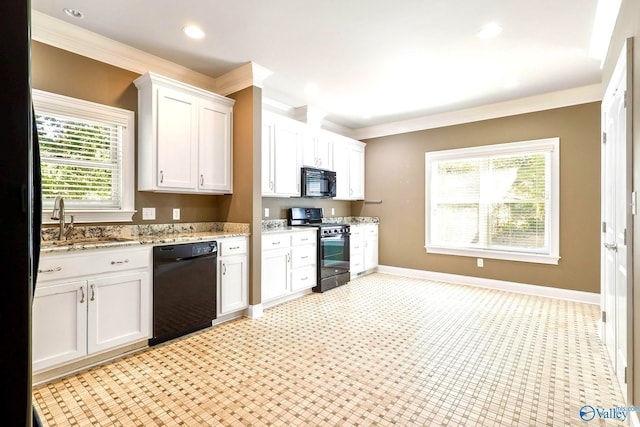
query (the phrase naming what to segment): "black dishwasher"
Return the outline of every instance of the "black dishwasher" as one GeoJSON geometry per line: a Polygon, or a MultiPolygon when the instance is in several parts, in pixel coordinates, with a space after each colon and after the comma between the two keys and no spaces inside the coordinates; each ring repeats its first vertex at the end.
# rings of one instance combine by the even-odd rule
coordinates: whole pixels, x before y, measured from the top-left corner
{"type": "Polygon", "coordinates": [[[157,246],[153,248],[153,337],[149,341],[149,345],[153,345],[211,326],[212,320],[216,318],[216,309],[217,257],[218,249],[216,241],[189,243],[173,245],[157,246]]]}

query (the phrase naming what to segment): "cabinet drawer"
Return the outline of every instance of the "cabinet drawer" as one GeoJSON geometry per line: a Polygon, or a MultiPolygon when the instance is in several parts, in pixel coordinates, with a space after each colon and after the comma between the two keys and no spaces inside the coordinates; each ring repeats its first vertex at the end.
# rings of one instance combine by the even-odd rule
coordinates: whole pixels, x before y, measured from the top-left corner
{"type": "Polygon", "coordinates": [[[243,254],[247,252],[247,239],[222,239],[218,241],[219,245],[219,256],[228,256],[240,254],[243,254]]]}
{"type": "Polygon", "coordinates": [[[304,289],[310,288],[316,285],[316,266],[309,266],[293,271],[291,274],[291,288],[292,292],[304,289]]]}
{"type": "Polygon", "coordinates": [[[276,249],[290,246],[291,238],[290,234],[281,233],[283,234],[266,235],[262,237],[262,250],[276,249]]]}
{"type": "Polygon", "coordinates": [[[365,226],[365,237],[373,236],[377,236],[378,234],[378,226],[375,224],[369,224],[365,226]]]}
{"type": "Polygon", "coordinates": [[[92,275],[134,269],[147,268],[151,268],[151,247],[141,249],[137,248],[135,249],[99,250],[88,252],[72,252],[62,255],[41,256],[39,264],[38,283],[64,279],[81,276],[92,275]]]}
{"type": "Polygon", "coordinates": [[[304,266],[309,265],[314,265],[316,262],[316,256],[317,254],[315,245],[304,245],[302,246],[294,247],[292,250],[291,263],[291,267],[294,269],[304,266]]]}
{"type": "Polygon", "coordinates": [[[311,244],[309,243],[315,243],[317,239],[317,234],[314,230],[314,232],[299,232],[293,233],[291,238],[292,242],[290,243],[294,246],[299,245],[311,244]]]}
{"type": "Polygon", "coordinates": [[[350,227],[351,239],[357,238],[363,235],[363,228],[365,227],[358,225],[351,225],[350,227]]]}

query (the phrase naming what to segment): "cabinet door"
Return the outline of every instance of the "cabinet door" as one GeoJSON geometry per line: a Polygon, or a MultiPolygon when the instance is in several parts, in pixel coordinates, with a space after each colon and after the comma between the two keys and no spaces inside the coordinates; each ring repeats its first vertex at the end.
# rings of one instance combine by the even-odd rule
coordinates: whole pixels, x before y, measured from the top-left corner
{"type": "Polygon", "coordinates": [[[274,142],[274,172],[275,194],[282,196],[300,196],[300,147],[302,135],[301,130],[297,125],[277,123],[275,127],[274,142]]]}
{"type": "Polygon", "coordinates": [[[219,314],[226,314],[238,310],[246,308],[248,305],[247,259],[246,255],[223,257],[219,258],[220,307],[219,314]]]}
{"type": "Polygon", "coordinates": [[[149,328],[150,282],[147,272],[136,272],[104,278],[89,280],[88,285],[88,304],[87,341],[89,354],[102,351],[149,338],[149,328]]]}
{"type": "Polygon", "coordinates": [[[321,132],[316,139],[316,154],[318,162],[318,167],[324,169],[333,170],[333,146],[334,134],[327,132],[321,132]]]}
{"type": "Polygon", "coordinates": [[[333,144],[333,168],[336,173],[336,199],[349,199],[350,189],[349,157],[349,153],[348,146],[343,141],[339,141],[333,144]]]}
{"type": "Polygon", "coordinates": [[[198,136],[197,119],[198,121],[197,102],[195,98],[183,93],[160,87],[157,93],[157,184],[159,188],[196,189],[196,147],[198,136]]]}
{"type": "Polygon", "coordinates": [[[32,366],[34,373],[50,367],[74,360],[85,356],[87,352],[86,331],[87,309],[87,289],[85,280],[63,284],[38,287],[35,292],[32,311],[32,366]]]}
{"type": "Polygon", "coordinates": [[[263,251],[262,258],[262,298],[263,302],[288,294],[290,291],[289,276],[290,266],[290,248],[267,250],[263,251]]]}
{"type": "Polygon", "coordinates": [[[200,114],[199,119],[198,168],[198,189],[207,192],[230,193],[232,189],[232,157],[231,134],[231,108],[213,102],[202,100],[199,109],[200,114]]]}
{"type": "Polygon", "coordinates": [[[374,224],[367,224],[364,228],[364,238],[365,242],[364,253],[364,269],[369,270],[378,267],[378,225],[374,224]]]}
{"type": "Polygon", "coordinates": [[[349,182],[350,186],[349,195],[349,199],[364,199],[364,148],[360,146],[350,145],[349,148],[349,182]]]}
{"type": "Polygon", "coordinates": [[[351,225],[350,246],[350,272],[353,277],[365,270],[364,263],[364,247],[365,243],[364,238],[364,226],[360,225],[351,225]]]}

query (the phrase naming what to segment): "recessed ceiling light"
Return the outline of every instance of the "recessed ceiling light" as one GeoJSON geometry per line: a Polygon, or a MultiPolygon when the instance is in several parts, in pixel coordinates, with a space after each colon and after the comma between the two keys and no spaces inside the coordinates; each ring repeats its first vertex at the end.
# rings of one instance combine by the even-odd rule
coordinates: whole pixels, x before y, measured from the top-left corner
{"type": "Polygon", "coordinates": [[[68,8],[64,8],[63,10],[65,14],[69,16],[77,19],[81,19],[84,18],[84,14],[80,11],[75,9],[68,8]]]}
{"type": "Polygon", "coordinates": [[[477,33],[477,37],[483,39],[490,39],[495,37],[499,35],[503,31],[503,27],[495,22],[493,22],[486,25],[477,33]]]}
{"type": "Polygon", "coordinates": [[[205,37],[205,34],[202,29],[194,25],[185,26],[182,30],[184,34],[191,38],[196,39],[201,39],[205,37]]]}

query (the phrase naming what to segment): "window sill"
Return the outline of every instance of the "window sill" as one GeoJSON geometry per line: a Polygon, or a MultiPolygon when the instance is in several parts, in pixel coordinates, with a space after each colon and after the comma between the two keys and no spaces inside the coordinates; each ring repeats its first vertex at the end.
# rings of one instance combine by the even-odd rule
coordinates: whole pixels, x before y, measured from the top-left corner
{"type": "Polygon", "coordinates": [[[495,251],[478,249],[460,248],[454,248],[431,246],[425,246],[426,252],[430,253],[480,258],[495,259],[512,261],[557,265],[560,259],[560,255],[551,255],[527,253],[522,253],[495,251]]]}
{"type": "MultiPolygon", "coordinates": [[[[95,211],[86,211],[74,210],[68,209],[65,213],[67,223],[70,222],[70,216],[73,215],[75,224],[84,223],[98,223],[121,222],[132,222],[133,215],[138,211],[133,210],[95,211]]],[[[51,218],[52,210],[43,210],[43,224],[57,224],[59,220],[52,220],[51,218]]]]}

